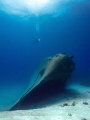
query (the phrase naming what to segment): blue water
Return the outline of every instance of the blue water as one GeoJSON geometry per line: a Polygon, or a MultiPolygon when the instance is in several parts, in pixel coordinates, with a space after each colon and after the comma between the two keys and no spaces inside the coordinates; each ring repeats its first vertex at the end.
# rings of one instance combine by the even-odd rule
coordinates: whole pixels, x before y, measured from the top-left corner
{"type": "Polygon", "coordinates": [[[56,17],[52,17],[52,15],[43,15],[36,17],[34,16],[27,19],[22,19],[24,18],[15,15],[7,14],[6,12],[0,11],[0,87],[2,91],[6,89],[8,91],[9,88],[21,88],[18,92],[22,93],[24,91],[28,84],[33,74],[37,69],[42,60],[50,56],[63,52],[67,53],[67,55],[74,55],[74,59],[72,60],[76,63],[76,68],[72,76],[71,80],[72,84],[75,83],[79,83],[81,84],[90,86],[90,0],[79,3],[75,3],[75,5],[69,10],[71,11],[56,17]],[[41,40],[41,41],[37,43],[32,43],[38,38],[42,39],[41,40]],[[36,29],[36,26],[39,22],[39,30],[36,29]]]}

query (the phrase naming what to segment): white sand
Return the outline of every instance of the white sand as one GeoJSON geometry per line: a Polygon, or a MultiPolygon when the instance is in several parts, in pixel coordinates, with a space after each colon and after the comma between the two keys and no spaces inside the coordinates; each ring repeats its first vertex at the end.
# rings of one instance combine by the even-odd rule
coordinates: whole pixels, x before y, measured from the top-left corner
{"type": "Polygon", "coordinates": [[[54,101],[54,104],[48,105],[50,106],[45,106],[42,108],[29,110],[25,110],[9,111],[0,112],[0,120],[90,120],[90,87],[86,87],[77,85],[75,86],[71,86],[68,88],[66,89],[73,89],[74,91],[72,92],[68,91],[62,94],[61,98],[58,98],[58,95],[55,101],[54,100],[54,99],[50,102],[54,101]],[[63,106],[63,104],[64,104],[66,103],[70,106],[63,106]],[[72,106],[73,100],[75,104],[75,106],[72,106]],[[87,105],[83,104],[83,102],[89,103],[87,105]]]}

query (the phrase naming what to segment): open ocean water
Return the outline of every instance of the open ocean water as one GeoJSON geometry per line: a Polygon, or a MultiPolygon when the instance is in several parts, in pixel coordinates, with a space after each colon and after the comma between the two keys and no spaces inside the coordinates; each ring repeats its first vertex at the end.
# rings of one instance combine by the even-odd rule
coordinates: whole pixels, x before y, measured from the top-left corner
{"type": "Polygon", "coordinates": [[[0,110],[7,110],[7,106],[6,102],[15,97],[14,101],[18,99],[23,93],[27,87],[34,73],[37,69],[41,62],[42,61],[46,58],[50,56],[54,55],[58,53],[64,52],[68,55],[74,55],[74,57],[73,61],[75,62],[76,66],[75,70],[69,82],[71,84],[75,84],[75,83],[86,86],[90,86],[90,0],[66,0],[65,2],[58,0],[58,3],[54,1],[48,0],[50,4],[46,4],[46,7],[41,7],[41,2],[39,6],[38,4],[40,1],[37,2],[37,6],[32,7],[34,5],[32,4],[27,4],[29,3],[33,3],[29,1],[31,0],[27,0],[25,5],[24,7],[23,0],[17,1],[13,0],[13,2],[10,0],[1,0],[0,3],[0,101],[1,105],[0,106],[0,110]],[[35,43],[33,42],[38,39],[40,39],[40,42],[35,43]],[[32,9],[29,9],[30,6],[32,9]]]}

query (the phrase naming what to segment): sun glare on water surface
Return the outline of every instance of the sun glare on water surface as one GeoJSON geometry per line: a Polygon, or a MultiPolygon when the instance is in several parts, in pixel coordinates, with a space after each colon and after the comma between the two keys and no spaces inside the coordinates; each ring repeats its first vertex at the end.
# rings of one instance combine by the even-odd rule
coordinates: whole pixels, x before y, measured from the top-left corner
{"type": "Polygon", "coordinates": [[[70,3],[79,2],[86,1],[84,0],[72,0],[74,1],[70,0],[0,0],[0,10],[7,12],[9,14],[13,14],[23,16],[29,16],[29,17],[33,15],[37,16],[47,14],[57,14],[57,16],[63,14],[61,13],[66,13],[70,7],[70,4],[67,8],[66,5],[66,4],[70,3]]]}

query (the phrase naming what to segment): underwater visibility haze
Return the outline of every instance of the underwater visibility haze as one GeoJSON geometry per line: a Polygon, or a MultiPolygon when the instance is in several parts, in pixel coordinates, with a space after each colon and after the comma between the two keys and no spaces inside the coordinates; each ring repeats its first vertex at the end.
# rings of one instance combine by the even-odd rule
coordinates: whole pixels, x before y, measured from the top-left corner
{"type": "Polygon", "coordinates": [[[90,86],[90,0],[41,0],[12,0],[1,0],[0,3],[0,97],[0,110],[6,110],[10,109],[10,103],[9,99],[16,101],[23,93],[27,87],[30,82],[32,82],[33,84],[32,78],[35,72],[37,71],[40,64],[43,60],[50,56],[52,56],[56,54],[64,52],[68,55],[73,55],[74,57],[73,61],[74,61],[76,66],[72,76],[69,82],[69,83],[74,84],[79,84],[87,86],[90,86]]]}

